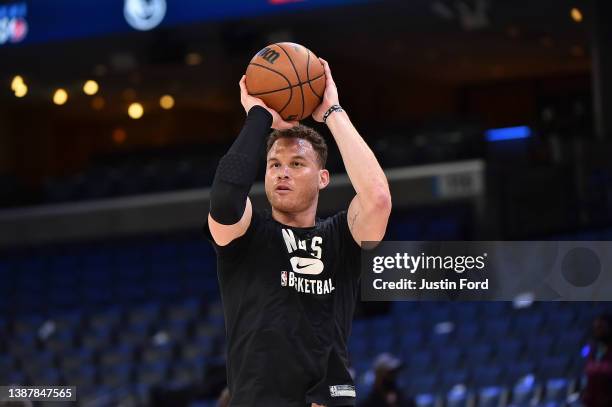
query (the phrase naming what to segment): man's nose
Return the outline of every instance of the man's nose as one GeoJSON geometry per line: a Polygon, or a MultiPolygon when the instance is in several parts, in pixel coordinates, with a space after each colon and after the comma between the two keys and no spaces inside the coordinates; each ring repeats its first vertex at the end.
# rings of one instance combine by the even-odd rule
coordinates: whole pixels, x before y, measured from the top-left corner
{"type": "Polygon", "coordinates": [[[278,170],[277,175],[278,178],[289,178],[289,166],[280,166],[282,167],[278,170]]]}

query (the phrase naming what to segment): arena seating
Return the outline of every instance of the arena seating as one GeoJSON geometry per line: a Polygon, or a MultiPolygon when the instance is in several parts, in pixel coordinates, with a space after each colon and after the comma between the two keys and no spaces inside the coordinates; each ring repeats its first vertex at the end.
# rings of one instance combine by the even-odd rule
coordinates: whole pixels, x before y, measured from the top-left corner
{"type": "MultiPolygon", "coordinates": [[[[0,337],[0,382],[21,384],[69,384],[78,386],[81,403],[94,400],[90,405],[117,405],[119,399],[127,405],[158,405],[170,391],[192,400],[199,399],[193,406],[212,406],[214,397],[223,386],[224,323],[216,279],[214,251],[198,232],[171,236],[123,239],[115,241],[64,244],[4,253],[0,261],[0,337]]],[[[500,400],[520,407],[535,398],[542,405],[559,407],[578,384],[591,321],[607,305],[587,303],[536,303],[527,308],[517,309],[507,302],[477,303],[395,302],[388,313],[356,319],[349,345],[360,396],[366,394],[372,381],[371,362],[379,352],[393,352],[406,362],[398,381],[407,393],[416,396],[417,404],[424,407],[441,400],[448,406],[462,406],[473,400],[480,406],[494,406],[500,400]]],[[[456,214],[443,220],[420,216],[395,220],[402,230],[446,232],[449,239],[462,236],[461,216],[456,214]]],[[[609,237],[612,231],[604,229],[586,236],[599,238],[609,237]]]]}

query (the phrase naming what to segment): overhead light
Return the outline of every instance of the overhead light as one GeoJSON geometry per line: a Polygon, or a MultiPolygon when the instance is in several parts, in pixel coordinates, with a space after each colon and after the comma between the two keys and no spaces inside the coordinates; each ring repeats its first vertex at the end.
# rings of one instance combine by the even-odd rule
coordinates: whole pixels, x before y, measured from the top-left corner
{"type": "Polygon", "coordinates": [[[127,101],[130,102],[136,99],[136,91],[132,88],[126,88],[122,93],[122,98],[127,101]]]}
{"type": "Polygon", "coordinates": [[[125,130],[121,128],[117,128],[113,131],[112,135],[112,139],[115,144],[122,144],[126,141],[127,135],[125,130]]]}
{"type": "Polygon", "coordinates": [[[185,60],[186,64],[190,66],[195,66],[201,64],[202,60],[202,55],[196,52],[193,52],[186,55],[185,60]]]}
{"type": "Polygon", "coordinates": [[[133,119],[138,119],[142,117],[144,112],[143,106],[139,103],[136,102],[131,104],[130,105],[128,109],[128,115],[133,119]]]}
{"type": "Polygon", "coordinates": [[[163,95],[160,99],[160,105],[163,109],[167,110],[172,109],[173,105],[174,107],[175,102],[174,98],[170,95],[163,95]]]}
{"type": "Polygon", "coordinates": [[[541,37],[539,41],[541,45],[547,48],[549,48],[553,47],[554,43],[554,41],[551,37],[546,35],[546,36],[541,37]]]}
{"type": "Polygon", "coordinates": [[[583,47],[579,45],[573,45],[570,49],[570,54],[574,57],[582,57],[585,55],[585,51],[583,47]]]}
{"type": "Polygon", "coordinates": [[[513,25],[513,26],[508,27],[506,31],[508,36],[512,38],[518,38],[520,35],[520,29],[516,26],[513,25]]]}
{"type": "Polygon", "coordinates": [[[103,109],[105,105],[105,101],[103,97],[99,96],[97,96],[93,98],[91,102],[92,108],[95,110],[101,110],[103,109]]]}
{"type": "Polygon", "coordinates": [[[55,92],[53,96],[53,102],[57,105],[62,105],[66,103],[68,99],[68,94],[65,89],[60,88],[55,91],[55,92]]]}
{"type": "Polygon", "coordinates": [[[19,75],[17,75],[12,79],[11,84],[11,89],[14,91],[16,91],[18,87],[19,87],[24,84],[23,78],[19,75]]]}
{"type": "Polygon", "coordinates": [[[572,19],[577,23],[579,23],[583,21],[583,15],[580,9],[579,9],[575,7],[571,9],[570,14],[572,19]]]}
{"type": "Polygon", "coordinates": [[[83,87],[83,89],[84,93],[91,96],[91,95],[95,95],[98,91],[99,90],[99,86],[97,82],[93,80],[89,80],[87,81],[86,81],[83,87]]]}
{"type": "Polygon", "coordinates": [[[22,83],[18,85],[17,85],[14,90],[14,93],[16,97],[21,98],[25,96],[28,92],[28,86],[22,83]]]}

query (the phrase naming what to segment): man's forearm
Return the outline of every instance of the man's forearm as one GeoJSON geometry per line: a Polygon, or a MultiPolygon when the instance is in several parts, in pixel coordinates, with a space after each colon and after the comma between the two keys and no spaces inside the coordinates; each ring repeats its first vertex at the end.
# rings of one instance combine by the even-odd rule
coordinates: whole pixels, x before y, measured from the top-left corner
{"type": "Polygon", "coordinates": [[[362,205],[378,205],[381,200],[389,199],[389,189],[387,179],[374,154],[352,124],[346,112],[342,111],[338,111],[331,114],[327,120],[327,124],[337,144],[350,180],[356,191],[362,205]]]}
{"type": "Polygon", "coordinates": [[[213,219],[222,224],[229,225],[237,223],[243,215],[248,194],[257,174],[260,159],[265,147],[265,141],[272,123],[272,117],[270,113],[260,106],[254,106],[249,112],[244,127],[226,154],[220,159],[214,179],[210,195],[210,213],[213,219]]]}

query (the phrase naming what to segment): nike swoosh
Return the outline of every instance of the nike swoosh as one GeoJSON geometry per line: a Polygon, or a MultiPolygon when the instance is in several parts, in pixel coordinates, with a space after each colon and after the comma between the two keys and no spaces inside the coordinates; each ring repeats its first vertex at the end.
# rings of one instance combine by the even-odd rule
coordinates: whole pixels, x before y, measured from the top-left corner
{"type": "Polygon", "coordinates": [[[303,258],[295,256],[290,259],[291,266],[294,272],[299,274],[316,275],[321,274],[324,268],[323,262],[319,259],[307,258],[303,258]]]}

